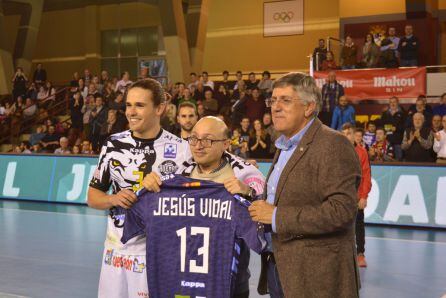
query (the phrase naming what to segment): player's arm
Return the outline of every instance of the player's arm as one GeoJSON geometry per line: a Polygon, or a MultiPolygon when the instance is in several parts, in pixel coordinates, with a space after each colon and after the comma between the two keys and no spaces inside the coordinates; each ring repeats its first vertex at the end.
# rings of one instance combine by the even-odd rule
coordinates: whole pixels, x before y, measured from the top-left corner
{"type": "Polygon", "coordinates": [[[136,194],[130,190],[124,189],[115,194],[110,195],[96,188],[90,186],[88,190],[88,197],[87,202],[89,207],[96,209],[105,210],[109,209],[113,207],[119,206],[125,209],[130,209],[137,200],[136,194]]]}

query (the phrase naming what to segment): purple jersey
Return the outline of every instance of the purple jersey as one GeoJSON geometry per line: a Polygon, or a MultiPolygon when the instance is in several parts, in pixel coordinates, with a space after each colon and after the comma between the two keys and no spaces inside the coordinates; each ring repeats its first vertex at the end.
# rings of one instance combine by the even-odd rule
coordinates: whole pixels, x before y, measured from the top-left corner
{"type": "Polygon", "coordinates": [[[147,234],[147,274],[149,289],[149,294],[151,298],[201,297],[230,298],[237,269],[237,257],[239,253],[238,238],[244,240],[251,249],[260,253],[265,244],[258,229],[259,225],[251,220],[247,208],[230,194],[222,184],[172,175],[170,179],[164,181],[161,192],[157,193],[142,191],[139,195],[139,200],[131,209],[127,210],[122,241],[125,242],[138,235],[147,234]]]}

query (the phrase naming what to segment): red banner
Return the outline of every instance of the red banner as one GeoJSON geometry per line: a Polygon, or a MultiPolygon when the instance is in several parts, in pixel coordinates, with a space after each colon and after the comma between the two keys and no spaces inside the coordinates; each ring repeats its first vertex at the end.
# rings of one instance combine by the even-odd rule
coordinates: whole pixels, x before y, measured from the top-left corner
{"type": "MultiPolygon", "coordinates": [[[[392,96],[396,96],[400,98],[415,98],[422,94],[426,94],[426,67],[418,67],[416,68],[384,69],[340,70],[336,72],[336,80],[344,87],[346,96],[351,100],[356,101],[367,99],[387,99],[392,96]]],[[[314,72],[314,77],[320,89],[327,80],[328,72],[314,72]]]]}

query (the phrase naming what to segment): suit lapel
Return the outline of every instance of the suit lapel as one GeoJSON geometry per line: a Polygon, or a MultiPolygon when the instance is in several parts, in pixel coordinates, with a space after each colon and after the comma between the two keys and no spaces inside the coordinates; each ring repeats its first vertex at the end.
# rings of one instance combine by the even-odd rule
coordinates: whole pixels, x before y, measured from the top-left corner
{"type": "Polygon", "coordinates": [[[296,148],[291,157],[286,164],[281,174],[278,182],[274,205],[277,205],[280,197],[281,192],[282,192],[285,185],[287,178],[291,171],[303,156],[309,147],[309,145],[313,140],[316,133],[322,125],[319,119],[315,118],[314,122],[312,124],[309,128],[296,148]]]}

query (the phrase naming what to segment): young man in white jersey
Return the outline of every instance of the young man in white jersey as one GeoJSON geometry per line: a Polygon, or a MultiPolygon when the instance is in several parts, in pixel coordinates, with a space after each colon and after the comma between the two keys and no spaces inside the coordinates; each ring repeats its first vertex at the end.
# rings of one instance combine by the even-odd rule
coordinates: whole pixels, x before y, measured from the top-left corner
{"type": "Polygon", "coordinates": [[[183,163],[191,157],[187,142],[162,129],[160,125],[160,119],[165,109],[165,97],[163,89],[157,81],[150,79],[134,82],[128,89],[126,95],[126,116],[128,120],[130,129],[110,136],[102,148],[97,169],[90,183],[88,194],[88,205],[94,209],[111,210],[108,219],[107,230],[99,286],[98,297],[116,298],[137,297],[149,297],[146,276],[146,249],[145,238],[137,237],[125,244],[121,244],[122,229],[125,218],[124,209],[130,208],[137,200],[135,192],[142,188],[142,182],[145,176],[153,171],[161,175],[166,175],[178,172],[181,168],[183,163]],[[112,193],[108,194],[109,187],[112,187],[112,193]]]}

